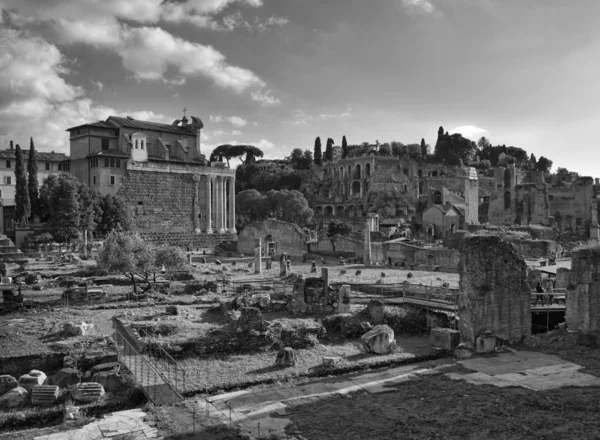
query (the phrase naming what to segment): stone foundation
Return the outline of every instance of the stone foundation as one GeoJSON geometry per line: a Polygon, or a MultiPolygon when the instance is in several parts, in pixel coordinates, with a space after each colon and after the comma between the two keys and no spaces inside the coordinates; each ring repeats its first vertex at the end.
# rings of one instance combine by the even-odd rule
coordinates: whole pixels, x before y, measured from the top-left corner
{"type": "Polygon", "coordinates": [[[524,336],[531,335],[531,318],[530,293],[528,289],[524,288],[527,270],[525,261],[514,245],[496,236],[474,236],[465,238],[461,251],[461,259],[459,267],[460,277],[460,291],[458,305],[458,311],[460,319],[459,328],[463,341],[475,343],[477,337],[485,331],[489,331],[494,335],[506,340],[519,340],[524,336]]]}

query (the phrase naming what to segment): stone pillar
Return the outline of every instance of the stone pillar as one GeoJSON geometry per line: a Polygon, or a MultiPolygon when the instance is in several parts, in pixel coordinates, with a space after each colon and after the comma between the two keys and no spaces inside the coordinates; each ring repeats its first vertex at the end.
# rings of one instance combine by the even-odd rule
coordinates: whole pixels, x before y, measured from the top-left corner
{"type": "Polygon", "coordinates": [[[199,210],[199,184],[200,176],[196,175],[193,175],[194,194],[193,205],[193,227],[195,233],[200,233],[199,210]]]}
{"type": "Polygon", "coordinates": [[[228,180],[224,175],[222,178],[222,227],[225,233],[228,229],[228,215],[227,192],[227,180],[228,180]]]}
{"type": "Polygon", "coordinates": [[[213,234],[212,225],[212,204],[213,202],[212,197],[212,193],[211,184],[213,180],[210,176],[206,175],[205,177],[206,187],[205,189],[206,193],[206,234],[213,234]]]}
{"type": "Polygon", "coordinates": [[[323,282],[323,306],[327,305],[327,301],[329,293],[329,268],[322,267],[321,271],[323,282]]]}
{"type": "Polygon", "coordinates": [[[225,231],[223,224],[223,180],[222,176],[216,176],[216,189],[215,193],[216,203],[216,227],[218,233],[224,233],[225,231]]]}
{"type": "Polygon", "coordinates": [[[477,337],[485,331],[490,331],[493,335],[508,341],[519,341],[522,337],[531,335],[531,292],[526,288],[527,266],[521,254],[514,245],[496,236],[473,236],[465,238],[460,251],[461,256],[459,265],[460,283],[460,291],[458,302],[459,328],[463,341],[475,344],[477,337]]]}
{"type": "Polygon", "coordinates": [[[255,238],[254,255],[254,273],[257,274],[261,274],[262,272],[262,260],[261,253],[262,255],[261,239],[260,238],[256,239],[255,238]]]}
{"type": "Polygon", "coordinates": [[[235,220],[236,222],[235,211],[235,179],[230,177],[229,183],[230,181],[229,194],[229,227],[228,232],[232,233],[236,233],[235,220]]]}
{"type": "Polygon", "coordinates": [[[559,289],[566,289],[568,286],[569,280],[570,270],[566,268],[558,268],[556,272],[556,288],[559,289]]]}
{"type": "Polygon", "coordinates": [[[600,251],[597,249],[584,249],[573,252],[573,255],[569,281],[566,293],[566,319],[568,330],[579,330],[585,333],[595,332],[600,330],[600,251]]]}
{"type": "Polygon", "coordinates": [[[342,285],[340,289],[338,294],[337,305],[337,313],[350,313],[351,285],[342,285]]]}
{"type": "Polygon", "coordinates": [[[371,242],[370,235],[371,229],[369,224],[369,220],[365,223],[364,232],[364,241],[363,264],[366,265],[370,265],[371,263],[371,242]]]}

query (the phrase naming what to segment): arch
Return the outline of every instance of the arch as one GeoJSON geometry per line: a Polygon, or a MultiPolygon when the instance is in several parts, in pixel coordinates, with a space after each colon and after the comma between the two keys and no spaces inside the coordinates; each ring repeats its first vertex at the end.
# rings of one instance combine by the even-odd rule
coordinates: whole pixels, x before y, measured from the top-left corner
{"type": "Polygon", "coordinates": [[[509,188],[511,188],[511,173],[509,168],[506,168],[504,172],[504,187],[508,189],[509,188]]]}
{"type": "Polygon", "coordinates": [[[346,210],[348,218],[349,217],[355,217],[356,213],[355,210],[355,206],[353,205],[349,205],[346,210]]]}
{"type": "Polygon", "coordinates": [[[438,177],[438,172],[436,171],[432,171],[431,176],[434,177],[438,177]]]}
{"type": "Polygon", "coordinates": [[[508,191],[507,190],[504,194],[504,208],[506,209],[510,209],[511,207],[511,193],[508,191]]]}
{"type": "Polygon", "coordinates": [[[319,206],[315,207],[315,214],[318,215],[322,215],[323,211],[323,210],[322,206],[319,206]]]}
{"type": "Polygon", "coordinates": [[[339,186],[339,193],[343,195],[344,193],[345,195],[345,187],[344,183],[340,183],[339,186]]]}
{"type": "Polygon", "coordinates": [[[418,171],[418,177],[421,178],[422,178],[422,171],[420,168],[418,171]]]}
{"type": "Polygon", "coordinates": [[[364,211],[364,206],[365,205],[361,204],[359,206],[358,204],[358,209],[357,216],[359,216],[363,215],[364,211]]]}
{"type": "Polygon", "coordinates": [[[342,205],[338,206],[337,205],[336,212],[336,216],[339,217],[343,217],[344,215],[344,210],[345,212],[344,206],[340,206],[342,205]]]}
{"type": "Polygon", "coordinates": [[[409,172],[408,168],[403,168],[403,173],[407,176],[409,176],[409,172]]]}
{"type": "Polygon", "coordinates": [[[442,204],[442,193],[439,191],[435,191],[433,194],[433,204],[442,204]]]}
{"type": "Polygon", "coordinates": [[[370,163],[366,163],[365,167],[365,171],[366,177],[370,176],[371,171],[371,167],[370,163]]]}
{"type": "Polygon", "coordinates": [[[343,180],[344,178],[344,171],[343,167],[340,167],[339,170],[338,178],[339,180],[343,180]]]}
{"type": "Polygon", "coordinates": [[[347,179],[351,179],[352,177],[352,167],[353,166],[349,165],[347,167],[347,173],[346,177],[347,179]]]}
{"type": "Polygon", "coordinates": [[[355,181],[352,185],[352,194],[360,194],[360,182],[355,181]]]}
{"type": "Polygon", "coordinates": [[[355,176],[356,179],[361,179],[361,165],[359,164],[357,164],[355,170],[356,170],[355,173],[356,173],[355,176]]]}
{"type": "Polygon", "coordinates": [[[332,216],[333,214],[333,207],[329,205],[326,205],[324,209],[324,215],[327,216],[332,216]]]}
{"type": "Polygon", "coordinates": [[[135,139],[135,149],[138,149],[138,139],[135,139]]]}
{"type": "Polygon", "coordinates": [[[434,237],[435,233],[435,226],[431,223],[426,226],[426,232],[428,236],[434,237]]]}

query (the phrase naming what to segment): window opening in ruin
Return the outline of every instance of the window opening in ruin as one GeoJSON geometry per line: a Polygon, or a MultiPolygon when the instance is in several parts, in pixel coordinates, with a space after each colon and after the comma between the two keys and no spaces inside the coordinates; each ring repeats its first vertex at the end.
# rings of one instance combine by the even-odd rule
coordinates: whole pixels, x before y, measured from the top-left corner
{"type": "Polygon", "coordinates": [[[431,174],[432,177],[436,177],[438,176],[438,172],[437,171],[433,171],[431,174]]]}
{"type": "Polygon", "coordinates": [[[104,152],[105,151],[109,149],[109,139],[101,139],[101,148],[104,152]]]}
{"type": "Polygon", "coordinates": [[[511,193],[507,191],[507,192],[504,193],[504,208],[506,209],[510,209],[511,207],[511,193]]]}
{"type": "Polygon", "coordinates": [[[366,166],[366,170],[365,170],[367,178],[369,176],[370,176],[371,171],[371,167],[369,163],[367,163],[366,166]]]}
{"type": "Polygon", "coordinates": [[[110,177],[110,185],[115,185],[116,180],[116,176],[112,175],[110,177]]]}
{"type": "Polygon", "coordinates": [[[406,184],[402,185],[404,186],[404,192],[407,192],[407,185],[406,184]]]}
{"type": "Polygon", "coordinates": [[[360,164],[357,164],[356,167],[356,177],[357,179],[361,179],[361,168],[360,164]]]}
{"type": "Polygon", "coordinates": [[[96,185],[96,176],[93,176],[93,185],[96,185]]]}
{"type": "Polygon", "coordinates": [[[509,169],[505,169],[504,174],[504,187],[506,188],[510,188],[511,186],[511,178],[510,171],[509,169]]]}
{"type": "Polygon", "coordinates": [[[433,195],[433,203],[436,204],[442,204],[442,194],[440,191],[436,191],[433,195]]]}

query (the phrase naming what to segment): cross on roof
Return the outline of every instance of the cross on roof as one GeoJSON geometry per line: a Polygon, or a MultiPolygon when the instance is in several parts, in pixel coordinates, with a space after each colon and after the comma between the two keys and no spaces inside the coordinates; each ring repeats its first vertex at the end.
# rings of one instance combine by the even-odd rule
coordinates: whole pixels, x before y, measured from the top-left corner
{"type": "Polygon", "coordinates": [[[186,117],[186,114],[187,110],[184,106],[183,110],[184,114],[184,117],[186,117]]]}

